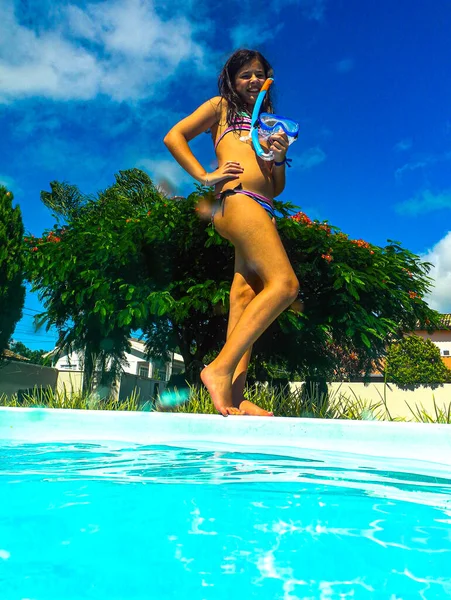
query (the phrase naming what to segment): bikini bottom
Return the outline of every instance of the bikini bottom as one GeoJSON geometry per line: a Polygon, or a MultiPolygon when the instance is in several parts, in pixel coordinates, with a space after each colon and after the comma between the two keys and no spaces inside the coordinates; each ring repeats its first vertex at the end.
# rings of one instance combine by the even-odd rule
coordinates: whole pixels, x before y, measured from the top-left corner
{"type": "MultiPolygon", "coordinates": [[[[242,194],[247,196],[251,198],[255,201],[266,210],[270,217],[274,219],[275,217],[274,205],[272,200],[254,192],[246,190],[242,188],[242,184],[240,184],[232,189],[228,189],[222,192],[216,196],[216,200],[219,201],[219,206],[222,207],[222,212],[224,215],[224,206],[226,198],[229,196],[237,194],[242,194]]],[[[212,221],[214,217],[214,213],[212,214],[212,221]]]]}

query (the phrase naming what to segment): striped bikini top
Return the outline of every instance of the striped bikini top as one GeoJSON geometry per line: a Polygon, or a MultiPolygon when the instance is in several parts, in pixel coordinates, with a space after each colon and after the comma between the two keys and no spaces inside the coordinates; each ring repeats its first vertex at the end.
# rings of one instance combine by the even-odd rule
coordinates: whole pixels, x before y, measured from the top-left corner
{"type": "Polygon", "coordinates": [[[223,131],[215,143],[215,151],[220,141],[224,138],[227,133],[234,131],[251,131],[251,118],[247,115],[241,113],[235,121],[233,125],[230,126],[223,131]]]}

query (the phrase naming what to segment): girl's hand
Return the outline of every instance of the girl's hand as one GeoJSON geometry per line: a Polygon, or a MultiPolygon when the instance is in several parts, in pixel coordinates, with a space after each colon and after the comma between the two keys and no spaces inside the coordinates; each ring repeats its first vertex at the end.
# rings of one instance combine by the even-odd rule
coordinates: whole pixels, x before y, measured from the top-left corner
{"type": "Polygon", "coordinates": [[[240,163],[233,161],[228,161],[216,169],[215,171],[206,174],[204,184],[207,186],[212,186],[220,182],[238,179],[244,170],[240,163]]]}
{"type": "Polygon", "coordinates": [[[288,139],[285,133],[274,133],[270,138],[270,145],[269,149],[274,153],[274,162],[282,162],[285,158],[289,146],[288,139]]]}

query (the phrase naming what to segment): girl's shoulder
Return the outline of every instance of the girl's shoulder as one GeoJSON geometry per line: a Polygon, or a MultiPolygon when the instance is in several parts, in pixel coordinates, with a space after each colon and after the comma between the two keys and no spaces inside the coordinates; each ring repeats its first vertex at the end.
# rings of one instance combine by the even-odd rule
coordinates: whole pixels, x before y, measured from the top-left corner
{"type": "Polygon", "coordinates": [[[215,96],[207,101],[215,112],[216,115],[219,121],[221,117],[227,112],[228,104],[226,99],[221,96],[215,96]]]}

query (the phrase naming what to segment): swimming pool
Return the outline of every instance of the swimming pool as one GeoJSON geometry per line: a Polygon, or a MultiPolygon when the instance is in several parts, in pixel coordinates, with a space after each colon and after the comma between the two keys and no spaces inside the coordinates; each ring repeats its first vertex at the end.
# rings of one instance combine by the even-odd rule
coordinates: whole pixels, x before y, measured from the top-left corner
{"type": "Polygon", "coordinates": [[[228,418],[209,416],[16,409],[0,409],[0,596],[2,600],[150,599],[177,598],[202,599],[249,598],[291,600],[309,598],[446,598],[451,592],[451,429],[447,426],[323,421],[294,419],[228,418]]]}

